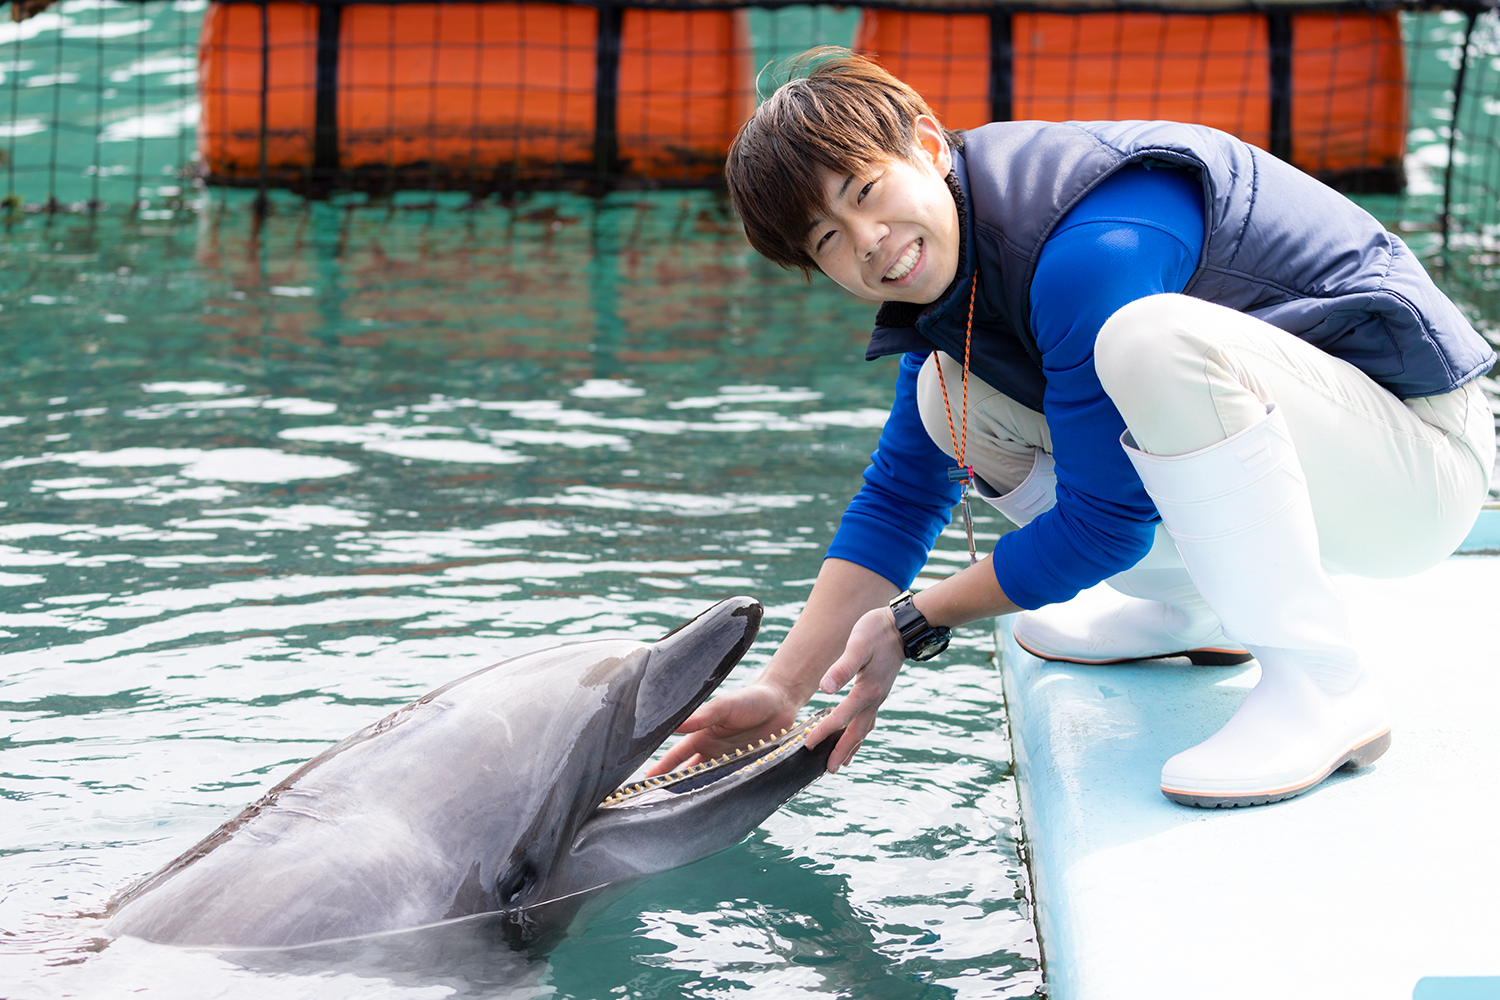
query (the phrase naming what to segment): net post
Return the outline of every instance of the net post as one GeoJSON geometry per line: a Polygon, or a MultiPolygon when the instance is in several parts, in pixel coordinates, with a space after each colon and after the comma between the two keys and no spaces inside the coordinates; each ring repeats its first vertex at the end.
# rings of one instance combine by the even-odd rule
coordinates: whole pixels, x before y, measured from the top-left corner
{"type": "Polygon", "coordinates": [[[90,189],[90,196],[87,206],[90,221],[93,221],[100,205],[100,186],[101,156],[100,151],[103,128],[103,82],[105,75],[105,54],[104,37],[105,11],[102,4],[98,10],[96,23],[99,33],[96,43],[96,73],[98,80],[95,87],[95,123],[92,154],[92,173],[90,189]]]}
{"type": "Polygon", "coordinates": [[[619,66],[624,9],[612,0],[601,0],[598,4],[598,16],[595,97],[595,133],[594,152],[596,181],[601,191],[608,187],[610,178],[618,171],[618,126],[617,122],[619,66]]]}
{"type": "Polygon", "coordinates": [[[1472,6],[1467,12],[1467,19],[1463,43],[1460,53],[1453,89],[1454,94],[1447,149],[1447,161],[1444,172],[1443,198],[1439,224],[1445,263],[1450,239],[1451,203],[1456,146],[1459,129],[1459,117],[1472,37],[1480,11],[1472,6]]]}
{"type": "MultiPolygon", "coordinates": [[[[138,137],[134,143],[135,154],[134,161],[135,170],[131,188],[130,209],[131,220],[138,220],[142,206],[140,193],[144,178],[145,137],[138,137]]],[[[143,120],[146,113],[145,73],[135,74],[137,114],[143,120]]],[[[146,58],[146,32],[138,32],[136,54],[139,61],[144,62],[146,58]]]]}
{"type": "Polygon", "coordinates": [[[333,1],[318,4],[318,18],[316,58],[316,85],[313,165],[309,194],[314,197],[324,197],[334,184],[339,168],[337,106],[341,5],[333,1]]]}
{"type": "MultiPolygon", "coordinates": [[[[9,129],[5,163],[7,178],[7,193],[4,201],[6,229],[9,230],[18,212],[23,206],[23,201],[15,192],[15,168],[16,128],[9,129]]],[[[19,72],[6,73],[10,88],[10,120],[14,122],[18,121],[18,102],[20,82],[19,72]]],[[[21,35],[18,31],[13,37],[12,60],[14,64],[20,64],[21,44],[21,35]]]]}
{"type": "Polygon", "coordinates": [[[1269,115],[1269,153],[1289,163],[1292,157],[1292,99],[1293,27],[1291,12],[1283,8],[1272,8],[1266,12],[1269,47],[1270,102],[1269,115]]]}
{"type": "Polygon", "coordinates": [[[1013,120],[1013,81],[1014,59],[1012,12],[1008,9],[997,5],[989,12],[990,34],[990,73],[989,80],[990,120],[996,122],[1013,120]]]}
{"type": "MultiPolygon", "coordinates": [[[[258,4],[260,36],[259,120],[258,141],[258,192],[253,204],[253,215],[257,221],[266,215],[268,206],[268,97],[270,52],[268,0],[261,0],[258,4]]],[[[224,79],[222,86],[227,90],[229,85],[226,74],[220,74],[224,79]]],[[[228,44],[226,39],[225,47],[227,52],[228,44]]]]}
{"type": "MultiPolygon", "coordinates": [[[[62,128],[61,107],[62,76],[60,72],[55,74],[52,84],[52,116],[50,134],[50,150],[48,166],[48,197],[45,207],[49,227],[53,217],[61,209],[56,197],[57,183],[57,167],[59,134],[62,128]]],[[[56,34],[54,63],[60,69],[65,63],[63,54],[64,46],[64,33],[60,28],[56,34]]]]}
{"type": "MultiPolygon", "coordinates": [[[[196,171],[189,167],[191,160],[187,151],[186,132],[185,127],[179,126],[177,134],[177,170],[180,189],[186,189],[188,182],[196,171]]],[[[185,13],[173,5],[176,18],[178,45],[177,49],[180,57],[188,50],[187,21],[185,13]]],[[[185,79],[178,83],[178,101],[183,104],[187,102],[189,84],[185,79]]],[[[179,195],[180,203],[186,203],[180,190],[179,195]]],[[[202,116],[200,104],[199,121],[202,116]]],[[[196,44],[193,49],[196,55],[196,44]]]]}

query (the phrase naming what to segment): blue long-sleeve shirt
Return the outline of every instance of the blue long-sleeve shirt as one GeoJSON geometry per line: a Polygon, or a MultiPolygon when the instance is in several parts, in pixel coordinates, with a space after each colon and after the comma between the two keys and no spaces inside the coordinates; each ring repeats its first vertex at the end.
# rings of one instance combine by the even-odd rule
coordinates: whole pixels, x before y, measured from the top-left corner
{"type": "MultiPolygon", "coordinates": [[[[993,559],[998,583],[1013,602],[1029,609],[1064,600],[1137,562],[1150,547],[1156,511],[1118,442],[1125,423],[1101,387],[1093,366],[1093,346],[1101,325],[1120,307],[1146,295],[1182,291],[1196,268],[1204,240],[1202,193],[1197,176],[1185,170],[1134,166],[1122,170],[1095,189],[1064,217],[1045,244],[1031,287],[1032,325],[1047,382],[1043,407],[1051,432],[1058,475],[1057,506],[1021,529],[1002,536],[993,559]]],[[[849,505],[827,555],[855,562],[905,588],[920,570],[960,491],[946,480],[951,461],[928,437],[916,410],[916,374],[926,355],[906,354],[900,363],[895,404],[865,476],[865,486],[849,505]]]]}

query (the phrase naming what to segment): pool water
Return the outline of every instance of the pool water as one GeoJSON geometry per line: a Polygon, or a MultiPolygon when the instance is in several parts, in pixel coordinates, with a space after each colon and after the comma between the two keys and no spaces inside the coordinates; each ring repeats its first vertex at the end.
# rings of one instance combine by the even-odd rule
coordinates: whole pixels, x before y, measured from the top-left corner
{"type": "MultiPolygon", "coordinates": [[[[117,891],[176,856],[319,750],[440,684],[505,657],[563,641],[624,636],[651,640],[725,595],[750,593],[768,608],[762,637],[728,685],[751,678],[793,621],[890,405],[894,362],[862,362],[871,309],[756,259],[713,194],[615,194],[600,202],[545,194],[507,205],[413,192],[387,202],[306,203],[279,196],[261,225],[241,193],[205,193],[182,176],[193,146],[196,27],[206,0],[65,0],[27,23],[0,25],[0,76],[11,110],[0,129],[7,200],[0,223],[0,743],[0,996],[15,1000],[72,996],[231,997],[1028,997],[1040,994],[1039,950],[1023,892],[1022,849],[1000,687],[986,628],[965,629],[936,663],[910,666],[853,766],[810,787],[735,849],[640,884],[542,956],[471,945],[280,958],[216,955],[122,940],[101,947],[98,911],[117,891]]],[[[1416,19],[1409,196],[1363,199],[1385,221],[1434,217],[1457,14],[1416,19]]],[[[848,41],[854,9],[796,7],[750,15],[758,63],[816,41],[848,41]]],[[[1493,260],[1439,274],[1487,333],[1495,329],[1493,260]]],[[[929,582],[967,562],[961,537],[949,531],[922,577],[929,582]]],[[[1406,235],[1426,255],[1438,244],[1420,229],[1406,235]]],[[[1002,524],[979,517],[980,540],[992,542],[1002,524]]]]}
{"type": "MultiPolygon", "coordinates": [[[[640,884],[541,957],[496,950],[277,963],[121,941],[101,946],[98,910],[116,892],[176,856],[317,751],[447,680],[522,651],[593,637],[655,638],[722,597],[744,592],[767,605],[766,627],[730,686],[751,678],[793,621],[890,405],[895,363],[862,361],[869,307],[759,261],[713,194],[615,195],[601,202],[552,194],[472,210],[462,197],[413,196],[382,204],[282,202],[257,226],[245,196],[219,194],[170,220],[130,220],[125,214],[26,216],[0,238],[0,335],[6,370],[0,410],[0,994],[12,998],[112,995],[334,997],[1028,997],[1040,986],[1037,942],[1024,898],[1015,792],[991,637],[983,626],[963,630],[945,657],[907,669],[876,731],[851,767],[810,787],[735,849],[640,884]]],[[[963,539],[950,531],[930,564],[928,581],[967,563],[963,539]]]]}

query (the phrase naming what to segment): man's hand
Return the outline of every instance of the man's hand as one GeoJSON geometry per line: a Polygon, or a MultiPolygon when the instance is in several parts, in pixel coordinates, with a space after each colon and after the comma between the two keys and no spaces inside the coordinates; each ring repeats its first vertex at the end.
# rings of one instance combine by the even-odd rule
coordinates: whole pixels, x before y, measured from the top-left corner
{"type": "Polygon", "coordinates": [[[853,680],[854,685],[849,694],[808,735],[805,746],[814,747],[829,735],[845,729],[828,760],[828,772],[834,773],[850,760],[875,724],[879,709],[888,695],[904,660],[903,643],[890,607],[884,606],[867,612],[855,624],[843,653],[824,674],[820,687],[824,693],[834,693],[853,680]]]}
{"type": "Polygon", "coordinates": [[[800,709],[817,690],[818,681],[845,649],[852,628],[864,611],[883,606],[898,592],[893,583],[862,566],[836,558],[827,558],[802,613],[758,679],[743,689],[717,697],[699,708],[678,727],[678,732],[689,734],[648,770],[648,776],[657,776],[681,766],[701,762],[768,737],[793,724],[800,709]]]}
{"type": "Polygon", "coordinates": [[[793,724],[802,704],[762,678],[741,689],[717,697],[701,706],[678,727],[678,731],[690,734],[672,747],[646,774],[649,778],[714,758],[775,734],[793,724]]]}

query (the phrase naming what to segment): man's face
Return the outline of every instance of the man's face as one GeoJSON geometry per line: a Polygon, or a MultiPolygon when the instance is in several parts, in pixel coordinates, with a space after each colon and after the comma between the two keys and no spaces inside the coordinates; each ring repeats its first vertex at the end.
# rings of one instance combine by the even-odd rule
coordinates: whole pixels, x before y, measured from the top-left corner
{"type": "Polygon", "coordinates": [[[959,248],[959,220],[956,206],[945,180],[951,166],[951,154],[936,122],[924,116],[918,118],[912,160],[889,160],[871,167],[866,176],[838,175],[826,168],[821,171],[827,209],[811,222],[805,234],[808,251],[822,272],[856,296],[872,301],[901,301],[924,304],[936,301],[956,276],[959,248]]]}

